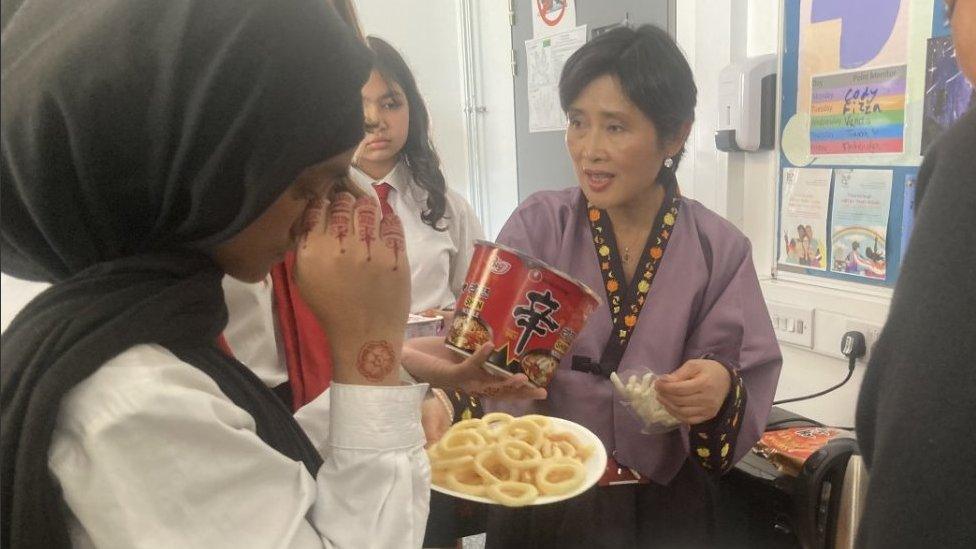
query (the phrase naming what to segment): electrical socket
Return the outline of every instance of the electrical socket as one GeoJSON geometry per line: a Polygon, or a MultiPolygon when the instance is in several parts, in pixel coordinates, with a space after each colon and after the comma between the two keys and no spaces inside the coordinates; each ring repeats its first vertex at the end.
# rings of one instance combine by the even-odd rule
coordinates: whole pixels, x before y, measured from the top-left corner
{"type": "MultiPolygon", "coordinates": [[[[879,339],[882,326],[874,323],[853,319],[848,319],[846,323],[846,331],[859,331],[864,335],[867,352],[862,359],[858,359],[858,363],[865,364],[869,361],[874,345],[879,339]]],[[[840,340],[837,343],[839,349],[840,340]]]]}
{"type": "Polygon", "coordinates": [[[768,302],[768,309],[776,337],[781,342],[801,346],[809,349],[813,348],[814,309],[801,307],[774,302],[768,302]]]}

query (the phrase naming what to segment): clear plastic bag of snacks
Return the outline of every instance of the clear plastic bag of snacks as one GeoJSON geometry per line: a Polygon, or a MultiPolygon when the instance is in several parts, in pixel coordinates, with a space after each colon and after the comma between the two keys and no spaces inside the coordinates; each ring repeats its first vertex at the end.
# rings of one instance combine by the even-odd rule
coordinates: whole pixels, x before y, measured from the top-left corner
{"type": "Polygon", "coordinates": [[[646,368],[640,372],[626,376],[626,380],[622,379],[615,371],[609,376],[622,405],[631,412],[633,416],[641,422],[642,426],[641,432],[647,434],[659,434],[671,431],[678,428],[681,424],[679,420],[673,417],[657,399],[657,394],[654,383],[658,376],[646,368]]]}

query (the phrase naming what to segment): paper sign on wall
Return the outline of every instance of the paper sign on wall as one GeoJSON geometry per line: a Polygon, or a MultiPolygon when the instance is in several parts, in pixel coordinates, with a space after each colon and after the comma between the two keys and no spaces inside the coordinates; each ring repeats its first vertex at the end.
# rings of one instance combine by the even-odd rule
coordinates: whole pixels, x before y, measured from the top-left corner
{"type": "Polygon", "coordinates": [[[550,36],[576,28],[576,11],[575,0],[522,0],[531,2],[532,8],[533,38],[540,38],[550,36]]]}
{"type": "Polygon", "coordinates": [[[887,229],[890,207],[893,174],[891,170],[845,169],[836,169],[832,213],[831,243],[832,247],[832,271],[858,276],[886,280],[887,250],[887,229]]]}
{"type": "Polygon", "coordinates": [[[559,103],[558,84],[563,67],[570,56],[586,42],[587,29],[585,25],[568,31],[544,38],[528,40],[525,43],[527,62],[527,92],[529,111],[529,133],[566,130],[566,117],[559,103]]]}
{"type": "Polygon", "coordinates": [[[832,168],[784,168],[783,173],[783,189],[780,225],[782,231],[779,262],[786,265],[799,266],[810,269],[827,270],[827,217],[828,213],[832,168]]]}

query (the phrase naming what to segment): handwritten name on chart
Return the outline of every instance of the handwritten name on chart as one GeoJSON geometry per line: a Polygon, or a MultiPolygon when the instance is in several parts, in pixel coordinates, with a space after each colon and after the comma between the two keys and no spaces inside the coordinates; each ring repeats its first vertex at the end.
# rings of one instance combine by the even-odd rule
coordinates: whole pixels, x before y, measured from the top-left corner
{"type": "Polygon", "coordinates": [[[899,153],[904,150],[905,97],[906,83],[906,66],[883,68],[816,76],[812,80],[812,93],[810,138],[812,155],[838,155],[899,153]]]}

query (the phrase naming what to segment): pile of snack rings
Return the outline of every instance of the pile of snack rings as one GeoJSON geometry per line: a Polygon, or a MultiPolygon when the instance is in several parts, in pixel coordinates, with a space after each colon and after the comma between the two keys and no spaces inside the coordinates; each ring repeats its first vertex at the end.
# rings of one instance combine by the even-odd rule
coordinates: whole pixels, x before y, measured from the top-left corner
{"type": "Polygon", "coordinates": [[[516,418],[504,413],[490,413],[479,419],[468,419],[453,425],[441,439],[427,450],[430,459],[433,484],[461,493],[488,498],[506,506],[516,507],[531,504],[540,496],[555,496],[568,493],[576,489],[584,482],[586,474],[584,464],[594,450],[592,446],[583,446],[571,432],[558,432],[549,416],[529,415],[516,418]]]}

